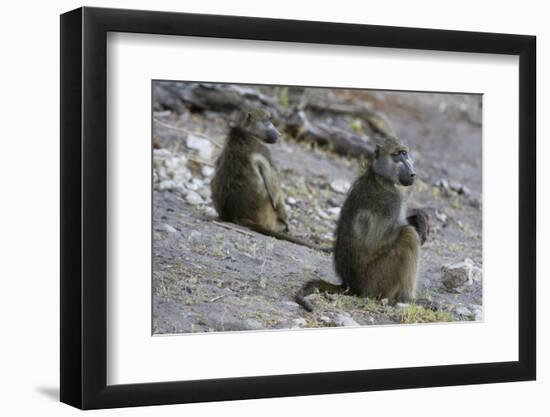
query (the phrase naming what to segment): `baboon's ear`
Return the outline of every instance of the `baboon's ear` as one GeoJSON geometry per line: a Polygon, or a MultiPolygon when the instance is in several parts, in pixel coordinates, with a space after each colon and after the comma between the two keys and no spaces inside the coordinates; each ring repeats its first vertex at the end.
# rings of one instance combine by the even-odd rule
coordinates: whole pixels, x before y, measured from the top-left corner
{"type": "Polygon", "coordinates": [[[374,154],[375,159],[378,159],[380,151],[380,145],[376,145],[375,151],[374,154]]]}

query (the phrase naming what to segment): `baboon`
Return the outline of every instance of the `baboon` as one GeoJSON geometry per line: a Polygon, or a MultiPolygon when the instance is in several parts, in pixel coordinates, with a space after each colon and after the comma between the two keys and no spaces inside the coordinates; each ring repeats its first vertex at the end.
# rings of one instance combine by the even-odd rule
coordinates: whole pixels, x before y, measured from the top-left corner
{"type": "Polygon", "coordinates": [[[312,311],[313,307],[305,297],[317,289],[330,292],[348,291],[359,296],[381,299],[386,298],[392,302],[406,302],[415,298],[417,276],[421,243],[425,241],[430,229],[430,217],[424,212],[418,209],[408,217],[405,201],[400,190],[396,185],[409,186],[413,184],[416,175],[407,147],[403,146],[395,137],[386,137],[378,147],[365,173],[356,180],[348,195],[343,207],[338,221],[334,251],[334,262],[336,272],[343,282],[340,286],[317,280],[307,282],[296,295],[296,301],[308,311],[312,311]]]}
{"type": "Polygon", "coordinates": [[[280,188],[277,171],[272,161],[269,149],[263,143],[272,144],[276,142],[280,134],[271,121],[271,114],[261,108],[243,112],[238,123],[231,128],[224,148],[216,162],[215,173],[211,183],[212,197],[215,208],[221,220],[242,225],[260,233],[319,250],[326,249],[287,234],[289,229],[283,194],[280,188]]]}

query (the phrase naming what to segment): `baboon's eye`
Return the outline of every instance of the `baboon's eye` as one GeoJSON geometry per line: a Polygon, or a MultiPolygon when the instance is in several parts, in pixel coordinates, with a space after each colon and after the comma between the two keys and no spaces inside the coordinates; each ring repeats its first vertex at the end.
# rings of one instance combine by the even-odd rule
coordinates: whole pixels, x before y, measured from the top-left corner
{"type": "Polygon", "coordinates": [[[406,156],[407,155],[407,151],[405,150],[401,150],[400,153],[401,155],[406,156]]]}

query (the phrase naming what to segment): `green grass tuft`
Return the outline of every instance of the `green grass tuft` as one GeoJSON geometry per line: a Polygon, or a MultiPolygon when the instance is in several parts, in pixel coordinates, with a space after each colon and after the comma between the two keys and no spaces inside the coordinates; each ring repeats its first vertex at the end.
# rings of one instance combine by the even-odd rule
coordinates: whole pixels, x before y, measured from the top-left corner
{"type": "Polygon", "coordinates": [[[454,317],[450,312],[444,311],[434,311],[415,304],[411,304],[399,312],[399,318],[402,324],[426,323],[447,322],[454,321],[454,317]]]}

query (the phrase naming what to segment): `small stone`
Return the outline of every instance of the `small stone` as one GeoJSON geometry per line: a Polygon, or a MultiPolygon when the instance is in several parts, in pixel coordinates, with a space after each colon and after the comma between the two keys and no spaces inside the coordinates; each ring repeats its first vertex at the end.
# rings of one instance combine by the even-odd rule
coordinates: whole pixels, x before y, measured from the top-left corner
{"type": "Polygon", "coordinates": [[[201,237],[201,233],[196,230],[192,230],[189,235],[189,239],[192,240],[193,240],[197,239],[201,237]]]}
{"type": "Polygon", "coordinates": [[[467,287],[472,286],[474,279],[474,275],[480,274],[480,268],[476,267],[470,258],[467,258],[462,262],[442,266],[443,276],[442,281],[447,290],[453,292],[462,292],[467,287]]]}
{"type": "Polygon", "coordinates": [[[199,205],[204,203],[203,199],[202,198],[199,194],[194,191],[189,191],[186,196],[185,198],[187,202],[193,205],[199,205]]]}
{"type": "Polygon", "coordinates": [[[204,210],[206,215],[209,217],[217,217],[217,213],[215,209],[213,207],[207,206],[204,210]]]}
{"type": "Polygon", "coordinates": [[[247,329],[252,330],[257,330],[264,329],[265,327],[261,322],[255,319],[246,319],[245,321],[245,325],[247,329]]]}
{"type": "Polygon", "coordinates": [[[472,268],[472,278],[474,282],[481,283],[482,281],[482,269],[474,265],[472,268]]]}
{"type": "Polygon", "coordinates": [[[471,192],[469,188],[463,185],[460,189],[459,192],[459,194],[461,194],[467,197],[471,194],[471,192]]]}
{"type": "Polygon", "coordinates": [[[451,181],[450,183],[449,181],[449,188],[454,191],[458,193],[461,190],[462,186],[461,184],[455,181],[451,181]]]}
{"type": "Polygon", "coordinates": [[[483,321],[483,310],[482,306],[476,305],[471,305],[470,308],[474,316],[474,320],[477,321],[483,321]]]}
{"type": "Polygon", "coordinates": [[[198,180],[197,178],[193,178],[193,179],[185,184],[185,187],[190,190],[195,191],[199,190],[203,185],[202,181],[198,180]]]}
{"type": "Polygon", "coordinates": [[[327,211],[330,215],[334,217],[338,217],[341,211],[341,208],[339,207],[330,207],[332,208],[328,208],[327,211]]]}
{"type": "Polygon", "coordinates": [[[331,189],[336,192],[342,194],[348,193],[347,192],[351,186],[350,182],[344,179],[339,179],[332,181],[330,184],[331,189]]]}
{"type": "Polygon", "coordinates": [[[192,149],[197,150],[200,157],[208,160],[212,157],[213,148],[212,144],[208,139],[201,137],[193,135],[188,135],[187,140],[187,146],[192,149]]]}
{"type": "Polygon", "coordinates": [[[154,149],[153,152],[153,157],[156,159],[166,159],[172,157],[172,156],[171,152],[167,149],[162,148],[160,149],[154,149]]]}
{"type": "Polygon", "coordinates": [[[198,190],[198,191],[200,195],[203,199],[207,201],[211,200],[211,189],[208,187],[203,187],[198,190]]]}
{"type": "Polygon", "coordinates": [[[296,200],[292,197],[287,197],[286,200],[287,203],[292,206],[296,204],[296,200]]]}
{"type": "Polygon", "coordinates": [[[481,200],[477,198],[472,197],[469,201],[470,205],[471,206],[477,209],[479,209],[481,206],[481,200]]]}
{"type": "Polygon", "coordinates": [[[321,321],[325,323],[330,323],[331,321],[332,320],[328,317],[326,316],[322,316],[318,319],[321,321]]]}
{"type": "Polygon", "coordinates": [[[320,208],[316,208],[316,211],[319,217],[326,220],[330,220],[332,218],[328,214],[321,209],[320,208]]]}
{"type": "Polygon", "coordinates": [[[333,323],[337,325],[338,326],[344,326],[348,327],[353,326],[361,326],[347,314],[343,313],[340,314],[336,314],[333,319],[333,323]]]}
{"type": "Polygon", "coordinates": [[[466,307],[462,306],[457,306],[459,307],[455,308],[455,313],[460,317],[464,318],[468,318],[472,316],[472,312],[466,307]]]}
{"type": "Polygon", "coordinates": [[[435,216],[440,222],[445,223],[448,221],[448,217],[445,213],[441,212],[438,210],[435,211],[435,216]]]}
{"type": "Polygon", "coordinates": [[[437,188],[438,187],[445,189],[449,189],[449,184],[447,180],[445,179],[438,179],[440,180],[436,180],[434,184],[437,188]]]}
{"type": "Polygon", "coordinates": [[[296,302],[288,300],[284,300],[283,302],[282,300],[282,304],[286,306],[286,307],[295,308],[299,308],[300,306],[296,302]]]}
{"type": "Polygon", "coordinates": [[[203,165],[201,169],[201,172],[203,176],[209,178],[213,176],[215,171],[213,167],[205,165],[203,165]]]}
{"type": "Polygon", "coordinates": [[[307,324],[307,323],[306,319],[302,318],[297,318],[293,320],[292,319],[292,323],[291,327],[294,328],[302,328],[306,326],[307,324]]]}
{"type": "Polygon", "coordinates": [[[397,302],[394,307],[397,309],[401,309],[402,310],[408,307],[409,305],[410,304],[406,303],[397,302]]]}
{"type": "Polygon", "coordinates": [[[163,226],[164,230],[168,232],[169,233],[178,233],[177,229],[176,229],[172,226],[168,224],[164,224],[163,226]]]}

